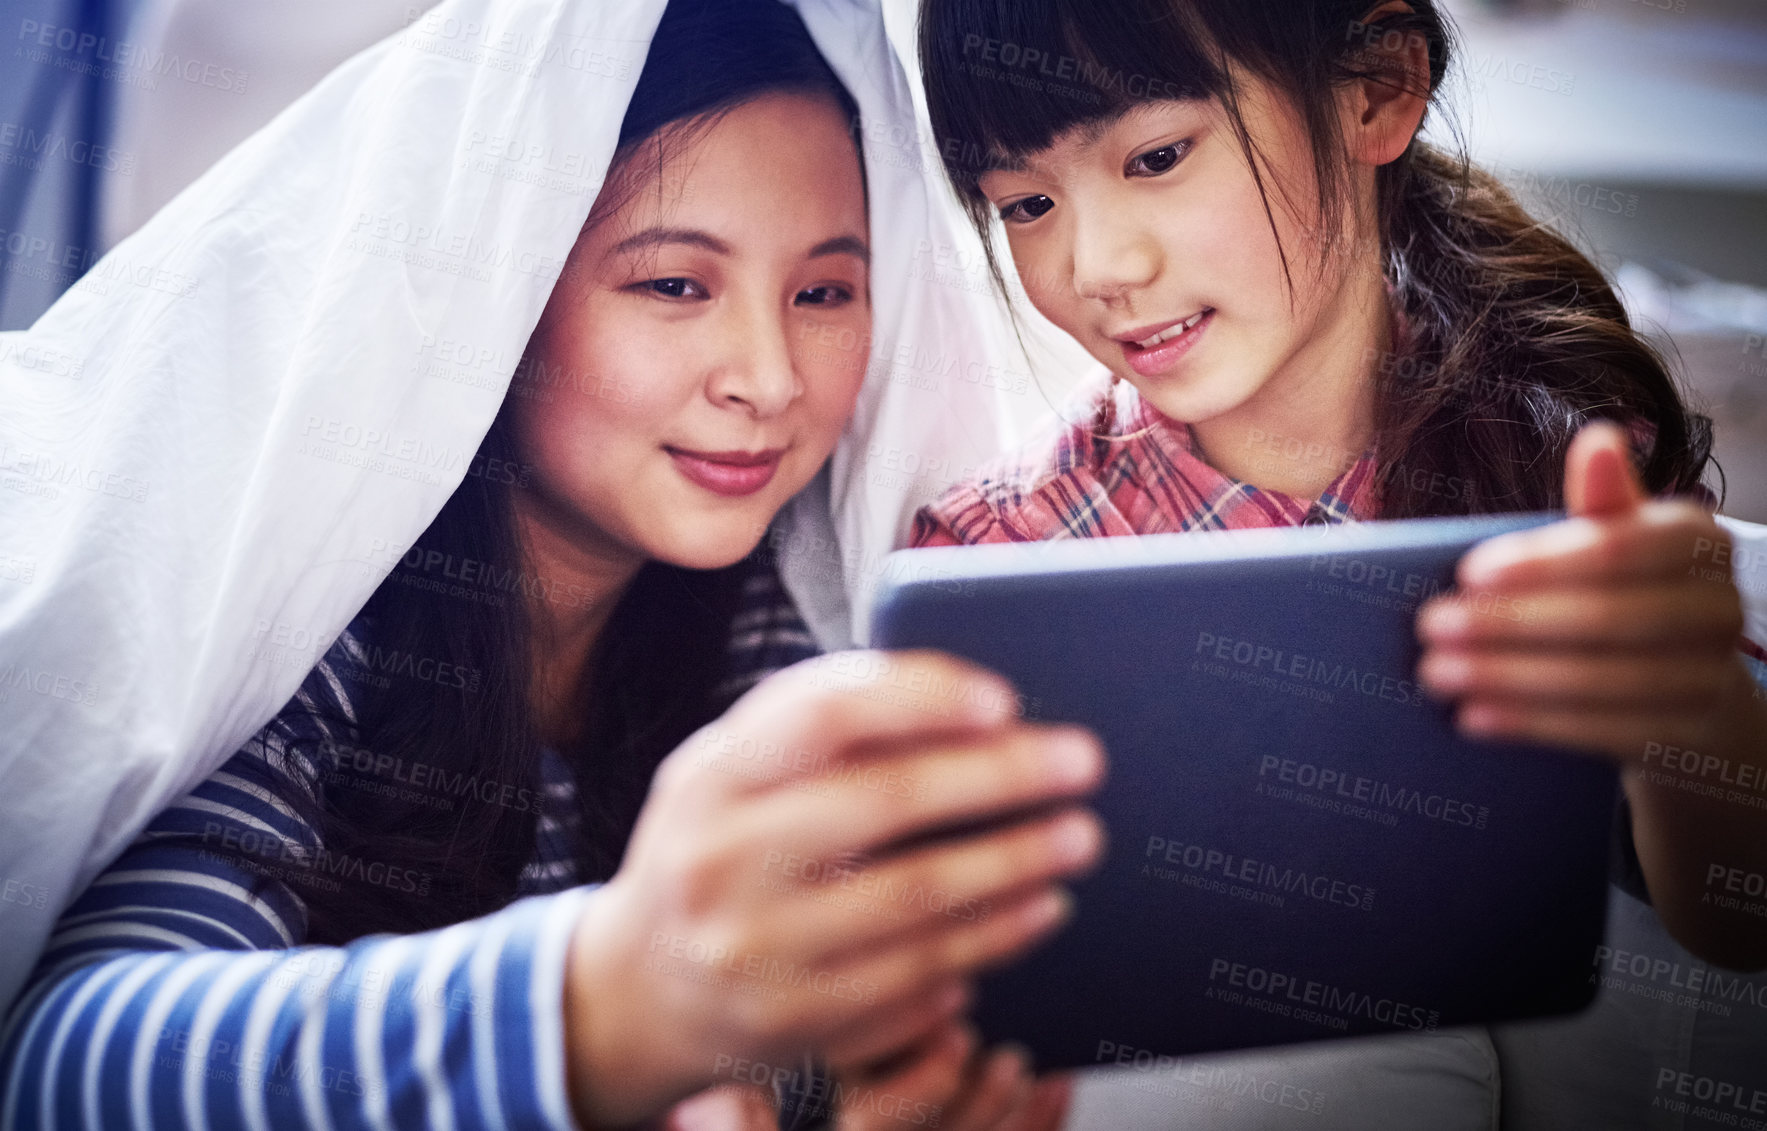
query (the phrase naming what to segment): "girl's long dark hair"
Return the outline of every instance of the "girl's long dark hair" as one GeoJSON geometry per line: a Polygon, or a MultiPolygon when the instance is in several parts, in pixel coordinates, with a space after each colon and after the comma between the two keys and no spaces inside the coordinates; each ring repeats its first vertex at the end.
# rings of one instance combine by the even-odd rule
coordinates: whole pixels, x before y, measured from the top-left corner
{"type": "MultiPolygon", "coordinates": [[[[375,931],[420,931],[490,912],[514,898],[521,870],[534,856],[543,787],[538,763],[543,745],[530,709],[530,596],[568,607],[583,596],[557,579],[535,575],[522,558],[511,502],[533,473],[515,443],[509,415],[518,398],[570,395],[583,378],[524,357],[505,404],[471,462],[466,479],[362,610],[366,648],[337,671],[354,691],[355,720],[344,718],[334,689],[316,673],[303,688],[313,725],[332,735],[314,746],[321,788],[311,818],[324,845],[313,867],[292,870],[291,879],[307,903],[312,941],[338,943],[375,931]]],[[[573,774],[584,829],[577,861],[580,880],[606,879],[616,870],[658,762],[718,710],[732,619],[750,563],[698,572],[651,561],[625,591],[596,644],[579,693],[584,712],[580,742],[561,751],[573,774]]],[[[791,8],[771,0],[669,0],[623,122],[617,152],[589,224],[652,180],[636,158],[649,138],[673,146],[729,110],[766,92],[791,91],[831,95],[855,123],[858,111],[791,8]]]]}
{"type": "MultiPolygon", "coordinates": [[[[1687,410],[1662,358],[1630,325],[1622,305],[1600,270],[1564,238],[1530,217],[1496,179],[1465,160],[1416,139],[1403,156],[1378,172],[1380,247],[1392,300],[1408,331],[1390,356],[1370,360],[1378,382],[1375,448],[1380,463],[1381,515],[1390,518],[1554,508],[1562,504],[1562,467],[1568,445],[1583,422],[1608,417],[1630,427],[1643,479],[1652,492],[1697,492],[1711,454],[1711,421],[1687,410]]],[[[1394,73],[1381,44],[1419,35],[1428,44],[1432,103],[1449,71],[1454,39],[1436,0],[1420,0],[1365,25],[1373,0],[925,0],[920,24],[920,51],[934,133],[947,173],[989,250],[996,282],[1005,285],[989,239],[995,216],[978,184],[988,170],[1046,147],[1069,129],[1107,121],[1150,98],[1218,99],[1227,111],[1269,209],[1273,186],[1238,108],[1237,67],[1261,78],[1290,100],[1308,129],[1318,190],[1320,232],[1339,232],[1350,213],[1348,157],[1334,109],[1340,85],[1360,77],[1421,86],[1422,78],[1394,73]]],[[[1282,249],[1291,282],[1298,262],[1282,249]]]]}

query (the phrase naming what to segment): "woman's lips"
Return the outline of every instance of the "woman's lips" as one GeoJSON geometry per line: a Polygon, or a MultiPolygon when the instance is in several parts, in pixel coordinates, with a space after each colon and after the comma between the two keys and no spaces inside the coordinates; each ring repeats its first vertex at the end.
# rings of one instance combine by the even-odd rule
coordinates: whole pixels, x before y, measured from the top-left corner
{"type": "Polygon", "coordinates": [[[1215,310],[1208,308],[1196,315],[1160,326],[1144,328],[1117,337],[1128,365],[1140,375],[1146,378],[1156,377],[1170,370],[1194,345],[1211,324],[1215,310]],[[1180,332],[1152,346],[1143,346],[1138,343],[1181,327],[1194,319],[1194,323],[1180,332]]]}
{"type": "Polygon", "coordinates": [[[726,497],[738,497],[750,495],[766,487],[777,472],[784,449],[755,452],[736,451],[705,452],[665,447],[683,476],[700,487],[726,497]]]}

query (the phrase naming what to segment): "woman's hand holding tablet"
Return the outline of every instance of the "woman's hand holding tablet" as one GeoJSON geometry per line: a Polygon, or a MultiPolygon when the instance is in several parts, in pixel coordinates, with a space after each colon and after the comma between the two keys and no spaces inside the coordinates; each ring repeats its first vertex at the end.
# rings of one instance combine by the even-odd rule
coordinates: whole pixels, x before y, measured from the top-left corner
{"type": "Polygon", "coordinates": [[[1103,750],[1083,729],[1024,723],[1011,686],[976,666],[934,653],[860,654],[807,661],[764,682],[664,761],[619,872],[589,905],[569,955],[565,1009],[570,1082],[578,1116],[590,1125],[616,1124],[738,1075],[737,1062],[792,1067],[807,1050],[821,1054],[838,1073],[894,1056],[945,1027],[966,1004],[968,978],[1027,949],[1066,919],[1068,900],[1058,885],[1093,863],[1103,837],[1095,819],[1073,804],[1100,784],[1103,750]],[[956,838],[924,839],[927,832],[1037,807],[1060,807],[1033,819],[956,838]]]}

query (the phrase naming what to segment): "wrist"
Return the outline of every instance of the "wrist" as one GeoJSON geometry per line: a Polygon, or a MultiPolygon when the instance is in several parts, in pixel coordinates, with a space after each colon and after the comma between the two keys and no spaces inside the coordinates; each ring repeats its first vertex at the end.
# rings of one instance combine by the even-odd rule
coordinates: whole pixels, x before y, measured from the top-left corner
{"type": "Polygon", "coordinates": [[[643,981],[622,967],[629,964],[619,943],[623,891],[610,882],[587,901],[570,940],[566,969],[564,1000],[566,1075],[573,1114],[579,1126],[593,1131],[634,1126],[662,1113],[675,1098],[689,1090],[671,1088],[659,1059],[647,1054],[645,1036],[657,1030],[657,1019],[636,994],[643,981]]]}

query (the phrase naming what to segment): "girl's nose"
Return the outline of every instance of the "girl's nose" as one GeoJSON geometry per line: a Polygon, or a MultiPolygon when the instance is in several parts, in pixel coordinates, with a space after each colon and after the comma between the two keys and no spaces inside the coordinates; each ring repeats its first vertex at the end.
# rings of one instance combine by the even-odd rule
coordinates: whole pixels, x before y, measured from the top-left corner
{"type": "Polygon", "coordinates": [[[1138,223],[1107,206],[1075,209],[1072,259],[1074,291],[1080,298],[1110,304],[1122,301],[1136,290],[1153,282],[1159,273],[1162,257],[1157,240],[1138,223]]]}

